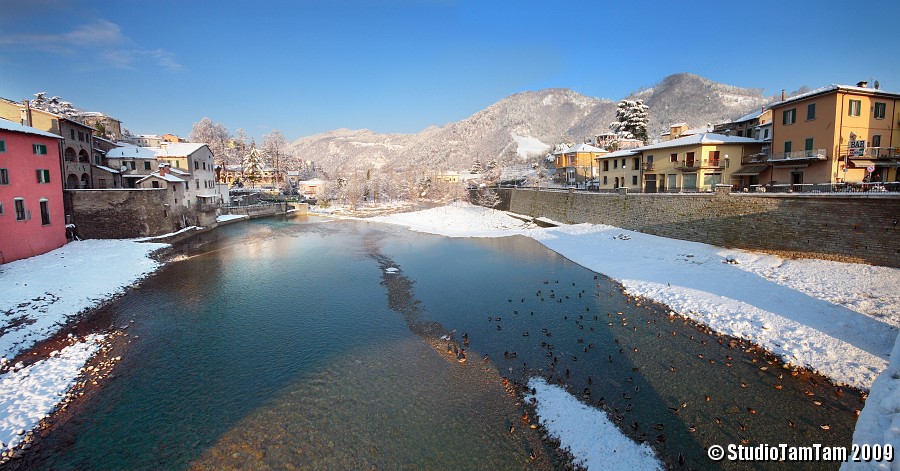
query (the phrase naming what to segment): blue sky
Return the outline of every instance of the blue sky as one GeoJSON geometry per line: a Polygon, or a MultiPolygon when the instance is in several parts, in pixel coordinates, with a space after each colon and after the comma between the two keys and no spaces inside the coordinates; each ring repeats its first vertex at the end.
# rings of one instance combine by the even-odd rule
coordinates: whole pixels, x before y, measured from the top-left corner
{"type": "Polygon", "coordinates": [[[585,95],[618,100],[673,73],[688,72],[733,85],[763,89],[768,93],[876,78],[890,91],[900,91],[900,65],[892,29],[900,15],[900,1],[874,0],[858,6],[836,1],[673,2],[597,1],[578,2],[409,0],[223,1],[166,1],[0,0],[0,96],[21,101],[39,90],[60,96],[82,109],[112,114],[134,133],[189,133],[192,124],[205,116],[233,131],[240,127],[257,139],[277,127],[289,140],[341,127],[405,133],[462,119],[513,93],[552,87],[570,88],[585,95]]]}

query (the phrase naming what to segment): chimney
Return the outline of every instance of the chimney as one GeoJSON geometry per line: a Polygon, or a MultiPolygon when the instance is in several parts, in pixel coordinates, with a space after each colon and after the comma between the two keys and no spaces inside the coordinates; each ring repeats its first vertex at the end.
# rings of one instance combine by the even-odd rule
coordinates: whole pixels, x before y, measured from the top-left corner
{"type": "Polygon", "coordinates": [[[785,90],[786,89],[782,89],[781,94],[781,101],[784,101],[786,99],[785,90]]]}
{"type": "Polygon", "coordinates": [[[866,88],[868,83],[867,81],[861,81],[857,83],[856,86],[862,88],[866,88]]]}
{"type": "Polygon", "coordinates": [[[21,124],[27,126],[32,127],[32,114],[29,100],[23,100],[24,110],[23,108],[22,113],[21,124]]]}
{"type": "Polygon", "coordinates": [[[168,166],[164,164],[160,164],[159,167],[159,174],[160,176],[164,176],[168,174],[169,172],[168,166]]]}

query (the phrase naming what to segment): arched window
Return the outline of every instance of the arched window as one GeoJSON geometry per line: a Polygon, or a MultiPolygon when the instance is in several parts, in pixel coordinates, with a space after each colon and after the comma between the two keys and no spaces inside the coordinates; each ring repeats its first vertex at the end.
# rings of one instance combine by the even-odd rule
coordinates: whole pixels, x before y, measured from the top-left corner
{"type": "Polygon", "coordinates": [[[88,163],[89,163],[89,157],[88,153],[84,150],[82,149],[79,153],[79,162],[88,163]]]}
{"type": "Polygon", "coordinates": [[[79,188],[79,181],[77,176],[73,174],[69,174],[66,180],[66,188],[71,189],[75,189],[79,188]]]}
{"type": "Polygon", "coordinates": [[[79,186],[83,189],[86,189],[91,187],[90,183],[90,179],[89,175],[85,173],[85,174],[82,175],[81,180],[81,186],[79,186]]]}
{"type": "Polygon", "coordinates": [[[70,162],[75,162],[76,160],[76,154],[74,150],[70,147],[69,147],[65,149],[64,153],[65,161],[70,162]]]}

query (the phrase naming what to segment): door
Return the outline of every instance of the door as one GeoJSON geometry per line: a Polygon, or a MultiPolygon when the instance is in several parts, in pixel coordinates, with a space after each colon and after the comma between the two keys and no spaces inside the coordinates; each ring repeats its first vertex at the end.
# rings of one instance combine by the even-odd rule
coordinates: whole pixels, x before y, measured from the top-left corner
{"type": "Polygon", "coordinates": [[[684,174],[683,179],[683,190],[691,190],[693,191],[697,189],[697,174],[684,174]]]}

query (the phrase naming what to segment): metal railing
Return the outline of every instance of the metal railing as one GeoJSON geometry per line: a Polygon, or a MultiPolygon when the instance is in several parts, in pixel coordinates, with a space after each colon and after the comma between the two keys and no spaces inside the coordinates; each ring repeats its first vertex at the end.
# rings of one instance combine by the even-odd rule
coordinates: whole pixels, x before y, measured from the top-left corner
{"type": "Polygon", "coordinates": [[[745,186],[735,186],[734,191],[760,192],[767,193],[884,193],[893,193],[900,192],[900,182],[851,182],[849,183],[826,183],[804,184],[761,184],[745,186]]]}
{"type": "MultiPolygon", "coordinates": [[[[850,156],[851,160],[855,158],[870,159],[900,159],[900,148],[894,147],[865,147],[862,156],[850,156]]],[[[842,157],[847,155],[849,152],[848,146],[840,146],[840,154],[842,157]]]]}
{"type": "Polygon", "coordinates": [[[822,160],[827,160],[827,153],[826,149],[811,149],[809,150],[795,151],[771,154],[768,159],[770,161],[797,160],[807,160],[811,159],[822,160]]]}

